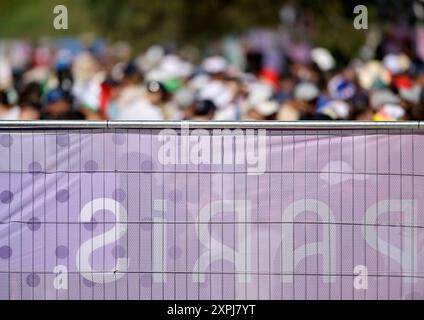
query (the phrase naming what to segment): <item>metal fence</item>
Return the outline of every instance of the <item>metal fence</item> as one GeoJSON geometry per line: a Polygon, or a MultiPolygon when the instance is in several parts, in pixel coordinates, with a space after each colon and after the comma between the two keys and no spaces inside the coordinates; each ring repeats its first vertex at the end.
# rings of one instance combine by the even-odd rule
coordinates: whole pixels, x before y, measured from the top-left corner
{"type": "Polygon", "coordinates": [[[333,122],[111,122],[76,122],[0,122],[0,299],[257,299],[424,299],[424,128],[420,122],[389,123],[333,122]]]}

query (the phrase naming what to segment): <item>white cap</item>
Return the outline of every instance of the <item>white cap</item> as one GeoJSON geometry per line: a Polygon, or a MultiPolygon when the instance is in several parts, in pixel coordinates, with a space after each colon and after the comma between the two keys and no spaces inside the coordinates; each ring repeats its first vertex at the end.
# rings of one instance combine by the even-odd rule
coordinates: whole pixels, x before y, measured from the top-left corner
{"type": "Polygon", "coordinates": [[[327,115],[333,119],[338,120],[348,119],[350,107],[346,102],[339,100],[333,100],[335,101],[330,101],[324,108],[322,112],[323,114],[327,115]]]}
{"type": "Polygon", "coordinates": [[[383,117],[385,119],[395,121],[399,120],[403,118],[405,114],[405,110],[401,107],[399,105],[393,104],[387,104],[381,108],[376,116],[378,117],[379,115],[383,117]]]}
{"type": "Polygon", "coordinates": [[[167,79],[168,75],[163,70],[159,68],[155,68],[150,71],[145,75],[145,79],[147,82],[154,81],[160,82],[164,82],[169,79],[167,79]]]}
{"type": "Polygon", "coordinates": [[[193,68],[191,64],[184,61],[182,59],[175,55],[168,55],[163,58],[163,59],[160,64],[159,69],[165,74],[168,79],[173,79],[187,77],[190,75],[193,70],[193,68]]]}
{"type": "Polygon", "coordinates": [[[254,109],[261,115],[267,117],[272,115],[278,112],[280,105],[275,101],[263,101],[254,106],[254,109]]]}
{"type": "Polygon", "coordinates": [[[220,81],[212,81],[199,92],[199,100],[210,100],[214,102],[216,106],[220,109],[225,108],[230,105],[231,101],[233,100],[234,96],[233,92],[228,88],[220,81]]]}
{"type": "Polygon", "coordinates": [[[273,93],[273,88],[269,85],[263,82],[255,82],[249,85],[249,94],[247,99],[249,104],[253,106],[254,106],[260,103],[268,100],[272,97],[273,93]]]}
{"type": "Polygon", "coordinates": [[[176,92],[174,99],[180,109],[185,109],[192,105],[194,103],[195,99],[195,95],[194,91],[189,89],[190,88],[183,88],[176,92]]]}
{"type": "Polygon", "coordinates": [[[219,56],[213,56],[215,57],[210,57],[204,60],[203,64],[202,65],[202,69],[206,72],[210,74],[215,74],[222,73],[226,71],[228,67],[228,63],[227,62],[223,57],[219,56]]]}
{"type": "Polygon", "coordinates": [[[297,85],[294,90],[294,97],[296,100],[307,101],[311,101],[319,97],[320,92],[317,86],[312,83],[308,82],[304,82],[297,85]]]}
{"type": "Polygon", "coordinates": [[[395,74],[399,74],[404,72],[408,70],[411,64],[409,57],[404,54],[389,54],[384,57],[383,62],[384,66],[392,73],[395,74]]]}
{"type": "Polygon", "coordinates": [[[209,76],[205,74],[199,74],[195,76],[189,81],[188,82],[188,87],[192,88],[192,89],[197,91],[202,89],[209,84],[210,80],[209,76]]]}
{"type": "Polygon", "coordinates": [[[336,63],[334,58],[330,52],[330,51],[324,48],[316,48],[311,51],[311,57],[312,61],[316,63],[321,70],[325,72],[331,70],[335,67],[336,63]]]}
{"type": "Polygon", "coordinates": [[[379,61],[373,60],[359,68],[358,73],[359,82],[362,88],[369,90],[373,85],[375,81],[379,80],[386,84],[390,82],[391,77],[388,71],[379,61]]]}

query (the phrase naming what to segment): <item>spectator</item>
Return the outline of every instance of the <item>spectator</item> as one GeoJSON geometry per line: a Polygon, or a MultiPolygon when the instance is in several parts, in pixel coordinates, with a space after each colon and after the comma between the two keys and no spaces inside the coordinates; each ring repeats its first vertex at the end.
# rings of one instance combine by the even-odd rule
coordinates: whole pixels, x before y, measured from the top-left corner
{"type": "Polygon", "coordinates": [[[76,111],[72,109],[71,103],[66,97],[64,92],[60,89],[54,89],[47,93],[45,100],[45,105],[43,109],[41,118],[45,120],[78,120],[85,119],[84,115],[80,111],[76,111]]]}
{"type": "Polygon", "coordinates": [[[419,47],[415,53],[412,45],[406,47],[391,40],[397,32],[386,32],[381,40],[375,39],[371,47],[369,38],[364,45],[367,55],[353,56],[352,61],[340,61],[334,53],[323,47],[312,48],[308,42],[297,42],[289,30],[256,29],[239,37],[231,37],[230,48],[227,36],[223,41],[221,50],[214,48],[212,55],[203,57],[197,65],[175,47],[171,49],[156,45],[139,55],[131,58],[131,47],[125,43],[113,44],[102,53],[86,50],[73,51],[60,46],[48,45],[34,46],[34,55],[23,54],[19,67],[19,76],[14,76],[13,50],[3,50],[0,54],[0,119],[16,120],[55,119],[77,119],[98,120],[103,119],[136,120],[179,120],[202,119],[233,121],[244,119],[293,121],[302,120],[344,120],[381,121],[424,120],[423,88],[424,84],[424,65],[419,47]]]}
{"type": "Polygon", "coordinates": [[[215,104],[210,100],[201,100],[203,101],[198,101],[195,105],[194,111],[193,113],[192,120],[203,121],[213,120],[216,109],[216,108],[215,104]]]}
{"type": "Polygon", "coordinates": [[[118,117],[119,120],[164,120],[163,112],[162,114],[161,109],[161,103],[165,101],[167,94],[165,88],[162,83],[154,81],[147,84],[147,92],[144,93],[144,95],[138,97],[134,97],[126,102],[126,105],[121,108],[122,111],[118,117]]]}
{"type": "Polygon", "coordinates": [[[0,94],[0,120],[18,120],[19,118],[20,111],[19,107],[14,104],[14,102],[16,94],[13,90],[6,91],[1,89],[0,94]]]}

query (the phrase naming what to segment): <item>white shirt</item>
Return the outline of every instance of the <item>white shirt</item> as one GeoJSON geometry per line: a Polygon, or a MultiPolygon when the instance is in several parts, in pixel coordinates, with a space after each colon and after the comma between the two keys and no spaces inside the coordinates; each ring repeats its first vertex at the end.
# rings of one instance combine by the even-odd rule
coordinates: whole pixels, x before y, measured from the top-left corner
{"type": "Polygon", "coordinates": [[[12,108],[4,114],[2,115],[0,115],[0,120],[10,120],[8,121],[15,120],[19,120],[20,116],[20,108],[17,106],[15,106],[12,108]]]}
{"type": "Polygon", "coordinates": [[[117,120],[164,120],[161,110],[159,108],[144,100],[139,100],[141,101],[131,103],[124,108],[122,108],[120,113],[117,118],[117,120]]]}

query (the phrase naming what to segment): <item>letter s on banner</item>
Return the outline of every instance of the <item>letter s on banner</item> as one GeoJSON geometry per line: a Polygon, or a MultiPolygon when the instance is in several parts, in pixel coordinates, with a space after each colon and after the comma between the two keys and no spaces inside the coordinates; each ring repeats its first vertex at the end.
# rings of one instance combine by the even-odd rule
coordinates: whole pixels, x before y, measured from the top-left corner
{"type": "Polygon", "coordinates": [[[76,261],[77,267],[83,277],[92,282],[97,283],[109,283],[114,282],[123,277],[128,269],[129,262],[129,258],[118,258],[117,263],[114,269],[108,272],[94,272],[90,263],[90,256],[96,250],[104,246],[117,242],[120,238],[126,234],[127,230],[127,211],[121,204],[114,200],[105,198],[106,199],[100,198],[101,199],[96,199],[86,204],[80,214],[81,222],[88,223],[90,222],[94,214],[99,211],[110,211],[116,216],[116,224],[112,229],[85,242],[81,246],[76,255],[76,261]]]}

